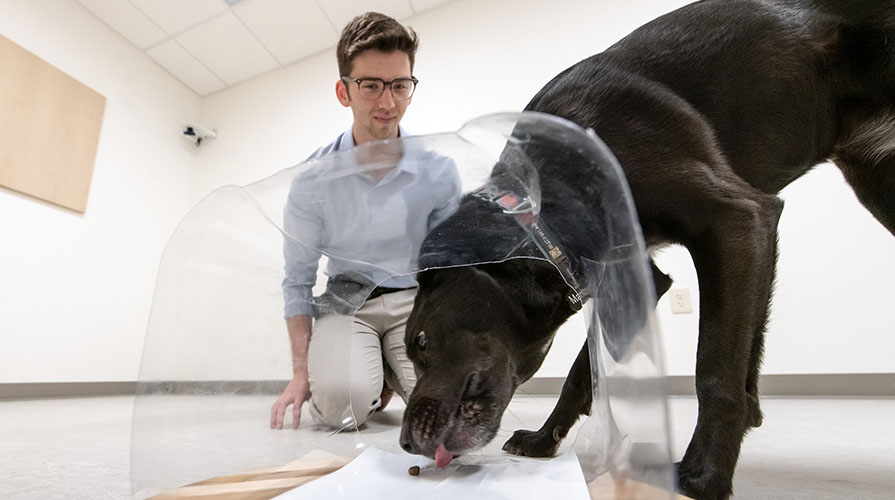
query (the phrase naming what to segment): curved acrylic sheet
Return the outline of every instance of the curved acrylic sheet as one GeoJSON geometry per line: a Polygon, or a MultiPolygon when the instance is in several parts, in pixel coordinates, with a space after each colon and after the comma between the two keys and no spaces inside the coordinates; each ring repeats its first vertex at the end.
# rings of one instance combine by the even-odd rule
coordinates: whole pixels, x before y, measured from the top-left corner
{"type": "MultiPolygon", "coordinates": [[[[609,470],[670,487],[670,458],[661,357],[652,310],[655,300],[637,220],[622,172],[609,151],[595,135],[561,119],[536,113],[490,115],[471,121],[455,133],[413,137],[370,144],[320,157],[244,187],[227,186],[214,191],[187,215],[173,235],[162,257],[139,376],[133,426],[131,475],[135,490],[145,494],[216,476],[286,463],[316,449],[350,456],[371,445],[399,452],[395,423],[371,418],[356,432],[335,432],[313,424],[306,405],[299,431],[269,430],[269,408],[291,375],[291,355],[283,317],[293,311],[316,316],[337,315],[351,328],[353,314],[375,287],[412,287],[416,272],[427,269],[474,265],[522,257],[552,261],[570,286],[570,301],[575,294],[588,302],[584,309],[595,394],[592,412],[573,441],[588,480],[609,470]],[[369,198],[352,197],[358,185],[366,186],[369,198]],[[408,183],[423,187],[407,199],[408,183]]],[[[479,453],[494,456],[511,432],[524,424],[507,412],[498,439],[479,453]]],[[[330,362],[348,367],[356,360],[349,351],[333,352],[330,362]]],[[[345,413],[347,424],[369,409],[348,407],[345,413]]]]}

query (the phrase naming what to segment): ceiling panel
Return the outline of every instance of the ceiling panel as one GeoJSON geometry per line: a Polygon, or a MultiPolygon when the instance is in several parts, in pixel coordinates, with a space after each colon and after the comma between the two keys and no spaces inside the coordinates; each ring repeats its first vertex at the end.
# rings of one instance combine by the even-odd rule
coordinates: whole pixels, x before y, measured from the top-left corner
{"type": "Polygon", "coordinates": [[[207,95],[224,88],[225,84],[184,49],[171,39],[148,50],[147,54],[176,77],[200,95],[207,95]]]}
{"type": "Polygon", "coordinates": [[[223,0],[118,0],[122,1],[130,1],[169,35],[176,35],[187,29],[207,20],[229,8],[228,4],[223,0]]]}
{"type": "Polygon", "coordinates": [[[409,0],[415,12],[418,13],[431,9],[442,4],[448,3],[451,0],[409,0]]]}
{"type": "Polygon", "coordinates": [[[358,15],[370,11],[376,11],[393,17],[400,20],[412,16],[414,12],[408,0],[321,0],[319,3],[320,7],[324,9],[332,24],[340,30],[352,19],[358,15]]]}
{"type": "Polygon", "coordinates": [[[145,49],[166,39],[167,35],[154,23],[130,2],[119,0],[80,0],[78,1],[104,22],[117,31],[140,49],[145,49]]]}
{"type": "Polygon", "coordinates": [[[244,24],[273,55],[280,64],[287,64],[319,52],[336,44],[339,35],[326,16],[314,0],[254,0],[242,2],[234,8],[234,13],[244,24]]]}
{"type": "Polygon", "coordinates": [[[278,63],[273,57],[237,18],[231,11],[176,37],[176,41],[229,86],[277,67],[278,63]]]}
{"type": "Polygon", "coordinates": [[[414,15],[452,0],[77,0],[86,8],[199,94],[204,96],[269,71],[334,47],[343,26],[356,16],[368,11],[382,12],[404,22],[414,15]]]}

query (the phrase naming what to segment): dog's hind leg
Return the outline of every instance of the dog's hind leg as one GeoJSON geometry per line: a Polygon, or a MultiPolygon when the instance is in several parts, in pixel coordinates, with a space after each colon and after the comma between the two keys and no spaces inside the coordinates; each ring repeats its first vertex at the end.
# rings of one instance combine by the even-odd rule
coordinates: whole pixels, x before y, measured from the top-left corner
{"type": "Polygon", "coordinates": [[[732,479],[744,434],[760,414],[756,392],[760,345],[771,293],[776,253],[776,231],[783,202],[774,196],[758,191],[738,177],[722,162],[712,166],[698,163],[679,167],[676,172],[681,179],[666,195],[676,202],[665,206],[665,217],[671,217],[675,226],[680,228],[679,239],[690,251],[698,275],[700,291],[700,312],[696,375],[696,388],[699,406],[696,429],[678,470],[678,481],[681,492],[701,500],[725,499],[732,493],[732,479]]]}
{"type": "Polygon", "coordinates": [[[516,455],[534,457],[549,457],[555,455],[560,443],[580,416],[589,414],[593,400],[590,359],[588,351],[588,344],[586,340],[563,385],[559,399],[549,417],[538,431],[516,430],[513,435],[503,446],[504,451],[516,455]]]}

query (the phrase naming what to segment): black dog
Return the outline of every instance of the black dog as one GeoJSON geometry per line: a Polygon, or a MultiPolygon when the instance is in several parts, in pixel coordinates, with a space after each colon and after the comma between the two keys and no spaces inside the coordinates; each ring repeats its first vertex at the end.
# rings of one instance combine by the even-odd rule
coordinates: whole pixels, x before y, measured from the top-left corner
{"type": "MultiPolygon", "coordinates": [[[[648,248],[677,243],[689,249],[699,277],[700,312],[696,378],[699,412],[696,429],[678,469],[679,489],[696,499],[724,499],[732,493],[732,478],[745,431],[762,423],[757,386],[776,258],[776,230],[783,203],[775,194],[817,164],[832,159],[864,205],[890,232],[895,233],[895,4],[889,0],[707,0],[684,7],[643,26],[601,54],[588,58],[560,74],[536,95],[526,109],[559,116],[595,130],[613,152],[626,173],[648,248]]],[[[405,450],[435,458],[440,465],[493,439],[503,412],[515,389],[538,369],[559,325],[573,313],[568,284],[552,264],[532,259],[513,259],[500,263],[420,272],[420,290],[407,328],[406,345],[420,376],[404,417],[401,442],[405,450]]],[[[598,219],[581,215],[593,210],[593,192],[582,192],[580,161],[529,151],[542,182],[544,217],[549,219],[574,268],[580,270],[582,258],[606,249],[576,243],[598,219]]],[[[475,255],[479,246],[517,240],[519,225],[482,196],[467,195],[457,214],[433,231],[422,248],[421,266],[438,265],[432,258],[448,248],[475,255]]],[[[586,344],[572,367],[554,411],[539,431],[517,431],[503,448],[512,454],[550,457],[579,415],[588,412],[593,401],[586,344]]],[[[668,290],[671,280],[651,263],[658,297],[668,290]]],[[[498,185],[512,159],[504,159],[491,176],[498,185]]],[[[519,254],[539,255],[537,249],[527,248],[519,254]]]]}

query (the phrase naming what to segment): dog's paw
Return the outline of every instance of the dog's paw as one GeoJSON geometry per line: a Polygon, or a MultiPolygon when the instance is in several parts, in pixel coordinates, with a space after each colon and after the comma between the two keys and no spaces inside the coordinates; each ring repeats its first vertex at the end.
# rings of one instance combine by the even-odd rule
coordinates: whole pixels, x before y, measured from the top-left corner
{"type": "Polygon", "coordinates": [[[674,468],[677,486],[678,491],[685,496],[699,500],[727,500],[732,493],[732,486],[729,481],[723,481],[709,473],[703,472],[698,472],[687,468],[679,462],[674,464],[674,468]]]}
{"type": "Polygon", "coordinates": [[[756,428],[761,426],[763,422],[763,416],[758,398],[749,394],[747,397],[747,410],[746,425],[750,427],[756,428]]]}
{"type": "Polygon", "coordinates": [[[513,436],[503,445],[503,451],[519,456],[536,457],[550,457],[554,456],[559,446],[560,441],[555,439],[553,434],[542,429],[538,431],[518,430],[514,432],[513,436]]]}

